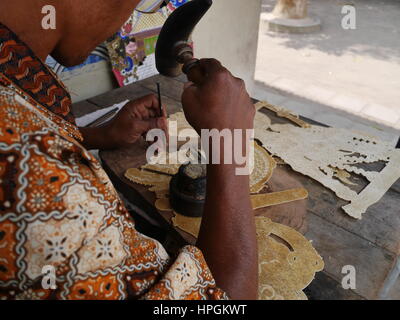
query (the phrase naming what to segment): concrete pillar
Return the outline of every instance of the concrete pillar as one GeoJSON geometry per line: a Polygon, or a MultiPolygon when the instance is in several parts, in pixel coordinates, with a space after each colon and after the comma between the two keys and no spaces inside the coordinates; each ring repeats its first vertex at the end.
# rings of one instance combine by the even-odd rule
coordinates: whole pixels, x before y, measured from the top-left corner
{"type": "Polygon", "coordinates": [[[198,25],[193,35],[196,57],[201,58],[216,58],[236,76],[245,80],[247,89],[251,95],[254,93],[254,76],[258,43],[258,37],[261,6],[261,0],[253,0],[249,1],[239,0],[214,0],[214,4],[210,10],[198,25]]]}

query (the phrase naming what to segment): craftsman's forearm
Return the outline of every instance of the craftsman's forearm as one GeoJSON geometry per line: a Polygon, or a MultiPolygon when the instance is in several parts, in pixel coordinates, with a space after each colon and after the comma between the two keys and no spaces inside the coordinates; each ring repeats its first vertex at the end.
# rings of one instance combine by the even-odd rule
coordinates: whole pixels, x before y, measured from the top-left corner
{"type": "Polygon", "coordinates": [[[249,177],[235,175],[235,165],[209,165],[207,169],[207,194],[203,218],[197,246],[203,250],[204,255],[218,286],[225,290],[232,299],[256,299],[258,284],[258,255],[253,211],[251,206],[249,192],[249,177]]]}
{"type": "Polygon", "coordinates": [[[103,126],[97,127],[92,128],[86,127],[80,127],[79,129],[83,137],[83,145],[87,150],[98,149],[103,150],[108,149],[112,149],[116,147],[111,136],[107,126],[103,126]]]}

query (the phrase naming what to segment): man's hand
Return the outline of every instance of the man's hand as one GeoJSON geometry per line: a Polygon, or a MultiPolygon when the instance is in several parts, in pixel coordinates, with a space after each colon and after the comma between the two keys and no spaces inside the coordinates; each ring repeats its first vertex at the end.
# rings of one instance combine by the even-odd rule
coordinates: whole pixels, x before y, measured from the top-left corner
{"type": "Polygon", "coordinates": [[[200,84],[195,84],[189,83],[184,90],[182,97],[182,102],[185,115],[188,121],[200,135],[200,129],[249,129],[253,128],[255,109],[246,90],[244,81],[235,77],[215,59],[201,59],[199,65],[204,75],[204,81],[200,84]]]}
{"type": "Polygon", "coordinates": [[[84,144],[87,149],[112,149],[129,145],[135,143],[151,129],[162,129],[167,135],[167,123],[165,110],[163,108],[163,114],[161,114],[158,100],[156,96],[151,94],[130,102],[122,108],[115,118],[105,125],[100,127],[92,128],[79,128],[84,137],[84,144]]]}
{"type": "MultiPolygon", "coordinates": [[[[256,299],[258,286],[258,256],[254,215],[250,202],[249,175],[236,176],[235,164],[221,164],[211,164],[207,166],[207,191],[202,222],[196,245],[203,251],[207,263],[219,287],[225,290],[232,299],[256,299]]],[[[204,76],[201,83],[187,85],[182,97],[183,106],[187,120],[200,134],[202,129],[232,130],[237,129],[253,129],[255,110],[242,80],[236,78],[217,61],[212,59],[200,60],[200,67],[204,76]]],[[[213,152],[221,152],[212,146],[213,152]]],[[[222,138],[221,146],[226,143],[222,138]]]]}

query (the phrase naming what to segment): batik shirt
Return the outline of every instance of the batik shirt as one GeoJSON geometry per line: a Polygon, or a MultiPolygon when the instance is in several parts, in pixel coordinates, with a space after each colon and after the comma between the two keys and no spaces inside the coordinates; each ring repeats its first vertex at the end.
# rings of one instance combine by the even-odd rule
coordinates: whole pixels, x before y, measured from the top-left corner
{"type": "Polygon", "coordinates": [[[226,298],[225,293],[217,288],[200,250],[193,246],[184,246],[176,257],[170,257],[160,243],[136,231],[134,222],[118,196],[109,179],[95,158],[81,145],[82,139],[71,112],[71,99],[66,89],[22,41],[6,27],[0,24],[0,299],[123,299],[130,298],[153,299],[215,299],[226,298]],[[55,273],[55,281],[49,289],[52,280],[55,273]]]}

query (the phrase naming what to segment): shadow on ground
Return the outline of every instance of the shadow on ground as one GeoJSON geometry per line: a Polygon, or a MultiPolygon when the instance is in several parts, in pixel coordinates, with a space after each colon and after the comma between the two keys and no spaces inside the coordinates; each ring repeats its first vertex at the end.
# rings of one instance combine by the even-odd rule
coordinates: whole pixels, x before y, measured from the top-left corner
{"type": "MultiPolygon", "coordinates": [[[[310,15],[317,15],[322,21],[322,29],[319,33],[301,35],[299,34],[268,33],[269,37],[281,39],[281,44],[289,48],[298,49],[302,49],[307,48],[317,50],[334,55],[342,55],[346,53],[368,55],[375,58],[390,61],[400,61],[400,1],[394,0],[375,1],[367,0],[350,1],[347,3],[353,3],[356,9],[356,30],[346,30],[342,28],[341,23],[342,16],[341,9],[345,2],[336,0],[321,0],[319,1],[310,1],[310,7],[309,9],[310,15]]],[[[263,11],[267,12],[271,11],[276,1],[274,0],[264,0],[263,11]]]]}

